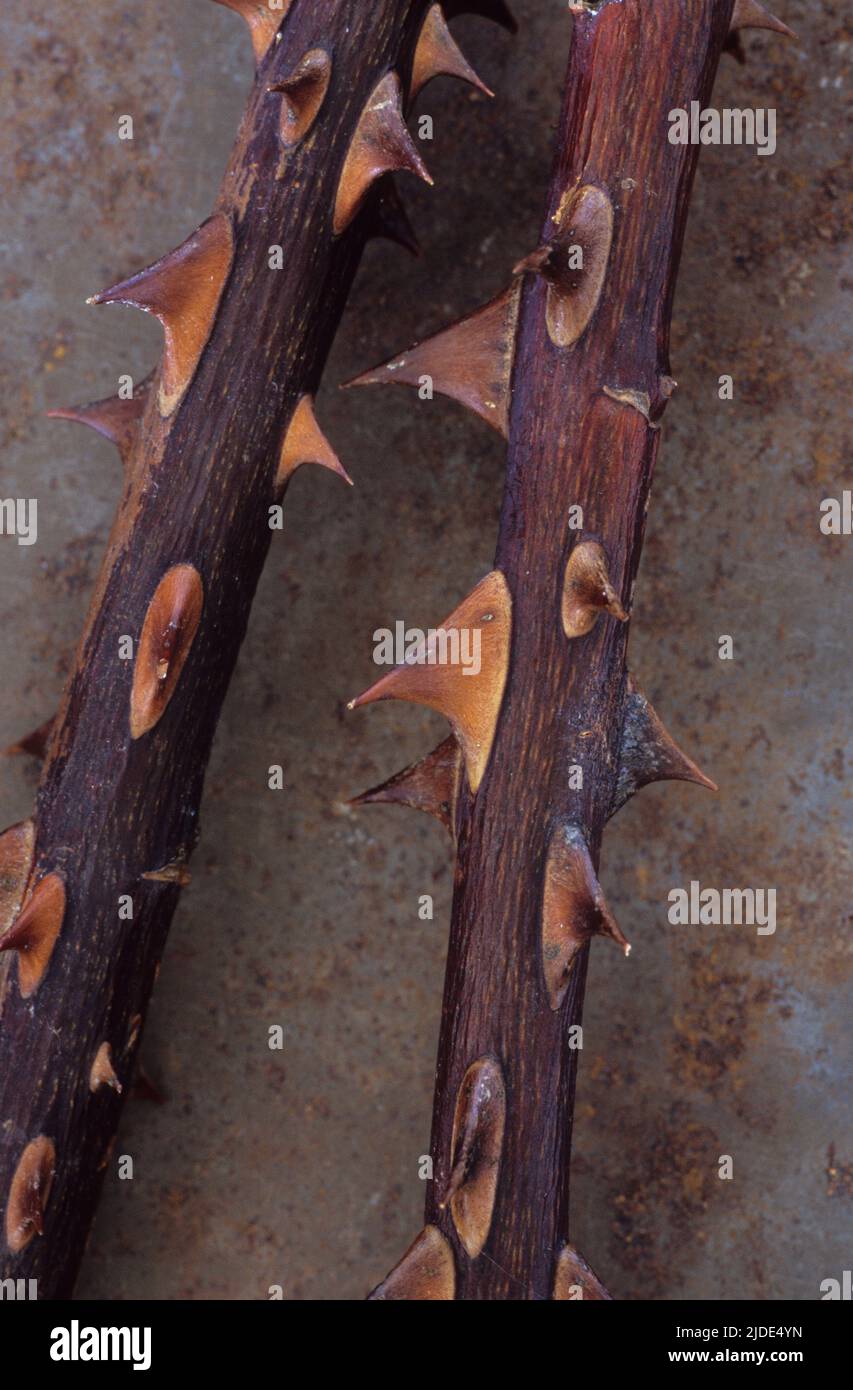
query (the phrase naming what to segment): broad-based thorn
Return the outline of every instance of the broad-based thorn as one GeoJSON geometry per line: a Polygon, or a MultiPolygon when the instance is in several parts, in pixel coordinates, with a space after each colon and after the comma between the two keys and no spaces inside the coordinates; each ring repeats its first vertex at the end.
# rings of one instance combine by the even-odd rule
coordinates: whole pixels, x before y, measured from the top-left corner
{"type": "Polygon", "coordinates": [[[432,78],[444,75],[458,78],[470,84],[486,96],[493,97],[494,93],[482,81],[467,61],[449,30],[441,5],[435,3],[428,12],[422,28],[414,56],[409,96],[413,100],[432,78]]]}
{"type": "Polygon", "coordinates": [[[431,186],[433,181],[415,146],[404,120],[400,82],[396,73],[391,72],[384,77],[373,91],[362,113],[347,154],[339,183],[334,212],[333,228],[336,235],[342,233],[354,219],[374,182],[384,174],[405,170],[415,174],[431,186]]]}

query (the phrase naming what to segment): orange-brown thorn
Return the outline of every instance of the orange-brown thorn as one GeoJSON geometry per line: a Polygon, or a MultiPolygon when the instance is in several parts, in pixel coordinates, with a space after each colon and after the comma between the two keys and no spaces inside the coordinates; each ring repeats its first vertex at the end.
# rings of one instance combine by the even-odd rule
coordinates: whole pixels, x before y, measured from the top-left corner
{"type": "Polygon", "coordinates": [[[347,154],[339,183],[334,212],[333,228],[336,235],[342,233],[355,217],[373,183],[384,174],[400,170],[410,171],[431,185],[433,181],[414,144],[403,119],[400,80],[392,71],[384,77],[373,91],[362,113],[347,154]]]}
{"type": "Polygon", "coordinates": [[[43,1135],[28,1143],[22,1154],[11,1182],[5,1216],[5,1232],[7,1246],[12,1254],[17,1254],[26,1248],[35,1235],[42,1235],[44,1230],[44,1217],[56,1169],[56,1155],[54,1143],[43,1135]]]}
{"type": "Polygon", "coordinates": [[[730,27],[730,33],[734,33],[742,29],[753,28],[770,30],[792,38],[797,37],[790,28],[770,13],[756,0],[735,0],[735,4],[730,27]]]}
{"type": "Polygon", "coordinates": [[[399,1300],[426,1301],[453,1300],[455,1292],[455,1268],[452,1247],[436,1226],[427,1225],[418,1236],[385,1280],[371,1292],[367,1301],[384,1301],[399,1300]]]}
{"type": "Polygon", "coordinates": [[[492,571],[405,664],[397,667],[348,704],[350,710],[382,699],[398,699],[427,706],[447,717],[462,750],[471,791],[477,790],[489,759],[507,678],[511,631],[511,597],[502,571],[492,571]],[[479,640],[480,668],[476,674],[466,675],[466,670],[474,670],[473,662],[464,666],[458,656],[467,651],[471,657],[479,640]]]}
{"type": "Polygon", "coordinates": [[[578,952],[595,935],[610,936],[628,956],[631,948],[607,906],[583,834],[575,825],[559,824],[551,836],[546,863],[542,916],[542,951],[543,969],[550,1006],[553,1010],[559,1009],[564,999],[578,952]]]}
{"type": "Polygon", "coordinates": [[[352,481],[319,426],[314,411],[313,398],[306,393],[299,400],[286,430],[280,453],[275,485],[277,489],[283,488],[297,469],[305,464],[317,464],[331,470],[352,487],[352,481]]]}
{"type": "Polygon", "coordinates": [[[566,1244],[561,1250],[558,1257],[554,1281],[553,1300],[572,1301],[613,1301],[611,1296],[585,1259],[572,1245],[566,1244]]]}
{"type": "Polygon", "coordinates": [[[274,4],[267,0],[216,0],[216,2],[237,12],[249,26],[256,63],[260,64],[270,46],[290,7],[291,0],[274,0],[274,4]]]}
{"type": "Polygon", "coordinates": [[[11,826],[0,835],[0,932],[5,932],[18,915],[29,878],[32,866],[35,838],[35,828],[33,820],[25,820],[11,826]]]}
{"type": "Polygon", "coordinates": [[[610,253],[613,230],[613,208],[607,193],[593,184],[566,190],[552,221],[556,229],[545,243],[514,267],[514,274],[529,272],[540,274],[547,281],[546,322],[550,338],[555,345],[564,348],[573,346],[588,326],[601,296],[610,253]]]}
{"type": "Polygon", "coordinates": [[[451,1143],[452,1171],[440,1204],[442,1210],[449,1204],[458,1235],[471,1259],[478,1257],[487,1240],[493,1212],[502,1153],[506,1114],[506,1092],[501,1068],[494,1058],[487,1056],[476,1060],[467,1070],[459,1088],[451,1143]]]}
{"type": "Polygon", "coordinates": [[[29,755],[40,760],[44,759],[56,722],[56,716],[54,716],[3,750],[5,756],[29,755]]]}
{"type": "Polygon", "coordinates": [[[503,435],[507,436],[511,372],[520,289],[516,284],[484,307],[398,356],[345,383],[346,387],[400,384],[419,387],[427,377],[433,388],[472,409],[503,435]]]}
{"type": "Polygon", "coordinates": [[[120,303],[136,307],[157,317],[164,327],[165,343],[158,396],[160,413],[165,417],[175,409],[193,376],[209,337],[223,289],[229,274],[233,257],[233,237],[231,221],[225,213],[217,213],[205,222],[177,249],[145,269],[88,300],[90,304],[120,303]]]}
{"type": "Polygon", "coordinates": [[[136,654],[130,704],[130,730],[132,739],[137,739],[154,727],[160,719],[172,696],[196,635],[201,618],[204,600],[202,580],[197,570],[187,563],[171,567],[160,582],[148,606],[136,654]]]}
{"type": "MultiPolygon", "coordinates": [[[[644,417],[651,428],[656,430],[660,428],[660,422],[652,417],[653,403],[648,392],[637,388],[612,387],[605,384],[602,389],[604,395],[617,402],[636,410],[644,417]]],[[[665,383],[668,378],[662,378],[660,382],[665,383]]]]}
{"type": "Polygon", "coordinates": [[[583,636],[593,628],[602,612],[606,612],[622,623],[629,619],[609,578],[606,552],[599,542],[592,540],[581,540],[571,551],[565,570],[561,606],[562,626],[567,637],[572,638],[583,636]]]}
{"type": "Polygon", "coordinates": [[[495,94],[484,84],[467,61],[449,30],[441,5],[435,3],[428,12],[422,28],[414,56],[409,96],[413,100],[429,81],[436,77],[444,75],[458,78],[471,84],[489,98],[495,94]]]}
{"type": "Polygon", "coordinates": [[[453,836],[455,825],[455,811],[462,768],[462,751],[456,737],[451,735],[426,757],[408,767],[385,782],[351,799],[349,804],[353,806],[381,803],[405,805],[425,812],[440,820],[453,836]]]}
{"type": "Polygon", "coordinates": [[[191,881],[191,873],[183,859],[177,859],[156,870],[145,872],[140,876],[145,880],[173,884],[183,887],[188,886],[191,881]]]}
{"type": "Polygon", "coordinates": [[[13,950],[18,954],[18,977],[21,996],[27,999],[36,991],[47,969],[57,939],[62,927],[66,904],[65,888],[62,878],[55,872],[41,879],[13,923],[0,938],[0,951],[13,950]]]}
{"type": "Polygon", "coordinates": [[[116,396],[81,406],[53,409],[47,412],[48,418],[67,420],[88,426],[116,445],[122,462],[126,464],[139,435],[140,423],[146,407],[151,385],[150,377],[136,388],[132,397],[128,399],[116,396]]]}
{"type": "Polygon", "coordinates": [[[302,141],[311,129],[323,104],[328,90],[332,68],[330,56],[323,50],[318,48],[308,51],[290,75],[270,86],[269,92],[282,94],[282,101],[280,123],[280,137],[285,148],[292,148],[302,141]]]}
{"type": "Polygon", "coordinates": [[[105,1086],[110,1088],[120,1095],[123,1089],[114,1068],[112,1061],[112,1050],[109,1042],[103,1042],[100,1046],[91,1067],[89,1079],[90,1091],[94,1092],[105,1086]]]}

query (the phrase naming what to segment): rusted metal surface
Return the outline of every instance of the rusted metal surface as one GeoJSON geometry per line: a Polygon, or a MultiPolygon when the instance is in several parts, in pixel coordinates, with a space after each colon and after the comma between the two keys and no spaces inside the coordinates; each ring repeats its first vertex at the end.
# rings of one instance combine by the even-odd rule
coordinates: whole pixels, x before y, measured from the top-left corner
{"type": "MultiPolygon", "coordinates": [[[[632,625],[632,668],[670,729],[722,787],[717,798],[679,784],[645,789],[608,828],[600,873],[609,903],[635,947],[627,963],[600,942],[592,954],[576,1124],[572,1235],[616,1298],[818,1298],[820,1282],[849,1266],[853,1129],[850,1122],[848,808],[844,782],[848,666],[842,641],[850,539],[821,535],[819,503],[844,487],[845,362],[840,87],[849,64],[840,4],[778,3],[798,40],[746,34],[747,67],[727,63],[715,93],[718,106],[776,106],[779,146],[770,159],[736,146],[703,151],[676,307],[672,365],[680,386],[668,411],[632,625]],[[778,931],[669,925],[666,894],[694,879],[718,887],[776,887],[778,931]],[[719,635],[734,636],[735,660],[717,660],[719,635]],[[734,376],[734,401],[719,401],[720,374],[734,376]],[[735,1163],[731,1182],[716,1176],[723,1154],[735,1163]]],[[[453,404],[396,393],[334,393],[332,386],[485,301],[535,242],[570,25],[563,9],[516,0],[517,38],[471,18],[453,27],[497,101],[442,79],[418,99],[436,123],[428,160],[437,188],[405,190],[425,251],[419,263],[385,242],[369,248],[320,401],[325,428],[357,486],[349,493],[317,469],[294,480],[220,730],[202,813],[202,837],[160,977],[143,1054],[167,1104],[130,1106],[116,1152],[135,1156],[133,1182],[111,1175],[78,1292],[95,1297],[259,1298],[278,1283],[290,1299],[363,1297],[421,1226],[420,1156],[426,1152],[452,872],[449,843],[439,823],[394,807],[345,812],[342,801],[424,753],[444,735],[442,721],[411,706],[385,705],[368,720],[345,714],[342,702],[373,679],[372,632],[382,625],[434,625],[490,567],[502,481],[502,441],[453,404]],[[267,790],[269,764],[285,766],[285,791],[267,790]],[[418,897],[434,893],[434,920],[418,919],[418,897]],[[272,1025],[285,1027],[284,1051],[267,1047],[272,1025]]],[[[177,244],[209,209],[250,81],[250,48],[238,19],[209,2],[121,4],[79,12],[4,14],[3,183],[2,495],[38,498],[39,541],[29,548],[0,537],[4,669],[0,745],[41,723],[55,708],[121,482],[111,446],[41,411],[110,393],[121,371],[144,377],[159,349],[157,326],[130,312],[86,310],[83,299],[177,244]],[[119,115],[134,115],[135,141],[118,142],[119,115]]],[[[2,825],[29,814],[37,766],[19,757],[2,766],[2,825]]]]}

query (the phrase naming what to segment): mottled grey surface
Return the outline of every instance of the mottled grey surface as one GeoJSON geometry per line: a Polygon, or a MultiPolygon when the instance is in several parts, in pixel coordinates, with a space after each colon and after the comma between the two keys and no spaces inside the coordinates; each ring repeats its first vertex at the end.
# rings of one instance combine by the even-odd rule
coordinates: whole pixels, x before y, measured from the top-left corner
{"type": "MultiPolygon", "coordinates": [[[[844,783],[849,667],[844,641],[852,539],[821,536],[818,504],[844,487],[842,433],[851,393],[843,368],[849,348],[841,116],[849,59],[840,0],[778,0],[799,39],[747,36],[748,67],[725,61],[716,103],[777,107],[780,143],[772,159],[732,147],[703,151],[676,309],[672,366],[680,388],[668,412],[632,631],[633,667],[672,730],[722,786],[718,798],[680,784],[647,789],[620,814],[607,833],[601,879],[635,950],[628,964],[604,941],[593,948],[578,1099],[572,1234],[618,1298],[818,1298],[820,1281],[850,1267],[853,1128],[850,1115],[848,794],[844,783]],[[778,932],[669,926],[666,893],[694,878],[714,887],[776,887],[778,932]],[[719,374],[734,375],[735,400],[718,400],[719,374]],[[717,640],[732,634],[736,659],[718,661],[717,640]],[[721,1154],[734,1157],[733,1181],[717,1178],[721,1154]]],[[[444,617],[491,564],[502,481],[501,442],[455,405],[395,391],[338,395],[334,384],[490,297],[536,240],[570,27],[562,0],[516,0],[518,38],[468,18],[455,30],[498,101],[441,79],[420,98],[436,125],[427,156],[437,187],[404,189],[426,250],[419,263],[384,242],[370,247],[331,362],[318,412],[357,484],[351,493],[321,470],[302,470],[288,494],[285,534],[276,536],[210,767],[199,848],[162,968],[142,1054],[168,1103],[129,1103],[116,1152],[134,1155],[133,1182],[110,1175],[78,1291],[89,1298],[264,1298],[275,1283],[292,1299],[357,1299],[390,1268],[419,1227],[423,1194],[417,1159],[426,1152],[452,874],[449,843],[438,825],[414,813],[380,807],[347,814],[339,803],[429,749],[444,728],[437,716],[393,703],[346,715],[342,704],[372,679],[371,632],[398,618],[425,627],[444,617]],[[270,763],[285,765],[286,791],[266,790],[270,763]],[[435,894],[435,921],[418,920],[418,896],[435,894]],[[284,1025],[285,1051],[268,1050],[270,1025],[284,1025]]],[[[98,0],[81,7],[8,7],[0,23],[6,67],[2,91],[2,495],[39,498],[39,543],[27,549],[0,537],[2,746],[55,708],[120,488],[114,451],[86,431],[43,418],[45,408],[111,393],[121,371],[143,377],[158,353],[158,325],[129,310],[84,308],[84,298],[175,245],[209,210],[241,110],[252,64],[240,20],[207,0],[98,0]],[[121,114],[134,115],[133,144],[116,139],[121,114]]],[[[2,824],[28,814],[38,773],[31,759],[2,765],[2,824]]]]}

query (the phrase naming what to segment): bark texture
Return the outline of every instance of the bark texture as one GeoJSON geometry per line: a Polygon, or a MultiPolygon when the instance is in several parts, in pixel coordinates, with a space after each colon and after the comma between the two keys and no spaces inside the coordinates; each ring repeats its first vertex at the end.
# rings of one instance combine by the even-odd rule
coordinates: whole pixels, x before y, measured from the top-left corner
{"type": "MultiPolygon", "coordinates": [[[[581,537],[594,536],[605,547],[611,583],[629,612],[660,430],[655,426],[669,398],[669,320],[698,147],[669,144],[667,112],[697,99],[706,106],[731,19],[732,0],[622,0],[576,15],[554,173],[541,237],[550,243],[560,202],[576,186],[603,189],[613,206],[613,235],[601,292],[588,327],[575,347],[554,345],[546,321],[550,285],[530,274],[523,289],[512,379],[507,477],[495,563],[504,573],[513,599],[513,641],[508,681],[489,768],[476,798],[462,793],[458,825],[458,862],[440,1040],[431,1150],[437,1166],[425,1213],[454,1246],[457,1269],[456,1297],[473,1301],[552,1298],[560,1249],[569,1237],[569,1165],[578,1050],[567,1047],[568,1029],[581,1021],[589,946],[580,947],[560,1010],[550,1007],[543,967],[542,923],[546,859],[553,834],[563,823],[579,828],[595,865],[613,799],[622,737],[628,627],[603,614],[588,634],[568,640],[560,620],[561,585],[571,551],[581,537]],[[469,1259],[443,1194],[451,1168],[453,1115],[466,1068],[486,1054],[499,1059],[507,1093],[507,1116],[492,1220],[481,1258],[469,1259]],[[604,395],[605,387],[646,395],[653,424],[637,407],[604,395]],[[582,531],[570,529],[569,508],[582,507],[582,531]],[[583,768],[583,787],[571,788],[571,767],[583,768]]],[[[608,942],[613,969],[627,968],[608,942]]]]}
{"type": "MultiPolygon", "coordinates": [[[[672,302],[699,146],[669,143],[669,112],[709,101],[719,60],[732,30],[734,0],[604,0],[599,5],[573,4],[574,24],[556,158],[539,247],[515,269],[524,278],[509,357],[494,331],[494,306],[412,349],[359,382],[415,381],[426,362],[440,389],[472,406],[508,434],[507,475],[493,575],[504,576],[511,633],[508,672],[497,705],[495,668],[468,682],[494,712],[488,761],[473,779],[467,750],[454,804],[446,785],[447,755],[438,760],[445,780],[430,798],[425,788],[430,759],[368,795],[433,810],[455,805],[457,860],[431,1142],[436,1179],[428,1187],[425,1231],[371,1298],[510,1300],[610,1297],[569,1240],[569,1167],[577,1059],[571,1031],[581,1020],[590,938],[610,935],[626,955],[631,949],[608,910],[596,874],[604,826],[627,797],[650,781],[677,778],[714,786],[676,746],[626,669],[629,618],[663,413],[675,387],[668,358],[672,302]],[[470,365],[477,321],[483,360],[492,363],[475,390],[458,372],[461,358],[470,365]]],[[[414,679],[403,667],[356,703],[393,693],[416,699],[414,679]]],[[[462,696],[457,690],[439,706],[458,727],[462,696]]],[[[756,6],[738,21],[768,27],[756,6]]],[[[613,969],[626,968],[609,942],[613,969]]]]}
{"type": "MultiPolygon", "coordinates": [[[[53,732],[38,796],[34,847],[26,827],[0,841],[0,926],[12,928],[1,943],[18,961],[5,975],[0,1026],[0,1192],[5,1213],[0,1277],[37,1278],[40,1298],[66,1297],[72,1289],[135,1062],[144,1015],[189,858],[195,845],[205,765],[270,540],[269,513],[287,481],[279,472],[283,441],[300,401],[314,393],[366,238],[374,231],[379,199],[372,180],[395,165],[401,132],[367,173],[364,204],[339,236],[332,227],[343,171],[375,88],[394,71],[407,81],[428,0],[288,0],[274,24],[259,6],[223,0],[250,21],[259,71],[213,216],[173,257],[97,298],[135,303],[163,319],[167,346],[153,386],[132,404],[96,409],[87,422],[116,438],[126,461],[126,485],[73,669],[53,732]],[[283,247],[282,269],[269,266],[272,245],[283,247]],[[134,659],[120,659],[123,637],[132,638],[134,659]],[[132,919],[119,914],[124,898],[132,899],[132,919]]],[[[301,462],[328,462],[309,449],[301,462]]]]}

